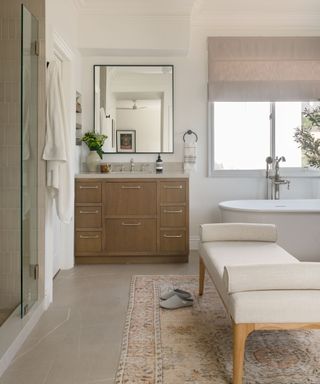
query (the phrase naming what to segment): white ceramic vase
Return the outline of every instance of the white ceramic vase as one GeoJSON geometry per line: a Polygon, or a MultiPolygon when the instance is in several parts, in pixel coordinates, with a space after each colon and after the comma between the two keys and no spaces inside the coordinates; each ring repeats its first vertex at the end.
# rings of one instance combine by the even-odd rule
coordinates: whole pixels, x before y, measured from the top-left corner
{"type": "Polygon", "coordinates": [[[89,172],[97,172],[98,166],[101,160],[98,154],[95,150],[91,151],[90,151],[86,159],[87,168],[89,172]]]}

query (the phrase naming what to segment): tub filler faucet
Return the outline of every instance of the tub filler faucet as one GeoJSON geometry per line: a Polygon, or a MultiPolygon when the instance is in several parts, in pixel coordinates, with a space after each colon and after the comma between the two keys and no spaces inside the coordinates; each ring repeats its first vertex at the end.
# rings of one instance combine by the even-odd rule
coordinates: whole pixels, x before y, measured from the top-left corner
{"type": "MultiPolygon", "coordinates": [[[[286,160],[284,156],[279,157],[277,156],[274,160],[270,157],[267,157],[266,160],[267,167],[266,168],[266,178],[270,180],[271,182],[271,194],[270,198],[276,200],[280,199],[280,186],[283,185],[287,185],[288,190],[290,186],[290,181],[285,178],[280,177],[280,161],[285,162],[286,160]],[[270,166],[273,165],[274,170],[273,175],[270,175],[270,166]]],[[[268,194],[268,189],[267,191],[267,196],[268,194]]]]}

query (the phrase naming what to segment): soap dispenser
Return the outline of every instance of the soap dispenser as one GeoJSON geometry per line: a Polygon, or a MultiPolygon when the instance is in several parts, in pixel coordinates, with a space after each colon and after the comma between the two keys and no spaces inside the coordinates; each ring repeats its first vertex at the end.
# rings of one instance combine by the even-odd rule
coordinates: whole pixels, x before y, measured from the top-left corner
{"type": "Polygon", "coordinates": [[[161,158],[160,154],[159,152],[158,157],[156,161],[156,173],[162,173],[163,171],[163,162],[161,158]]]}

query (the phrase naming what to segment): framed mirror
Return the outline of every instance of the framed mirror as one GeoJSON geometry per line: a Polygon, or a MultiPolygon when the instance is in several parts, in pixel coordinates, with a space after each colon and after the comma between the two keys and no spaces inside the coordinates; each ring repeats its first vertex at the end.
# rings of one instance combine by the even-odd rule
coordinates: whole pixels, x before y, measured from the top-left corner
{"type": "Polygon", "coordinates": [[[173,65],[94,65],[94,126],[95,132],[102,133],[108,136],[103,148],[106,153],[125,153],[129,152],[140,153],[173,153],[173,93],[174,71],[173,65]]]}

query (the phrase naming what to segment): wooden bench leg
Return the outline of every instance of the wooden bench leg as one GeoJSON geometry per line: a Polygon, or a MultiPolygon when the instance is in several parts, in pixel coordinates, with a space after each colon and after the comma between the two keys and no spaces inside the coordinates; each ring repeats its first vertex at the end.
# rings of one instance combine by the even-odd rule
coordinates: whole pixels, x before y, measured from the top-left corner
{"type": "Polygon", "coordinates": [[[233,384],[242,384],[243,371],[245,350],[245,346],[246,340],[248,336],[254,329],[254,324],[234,324],[233,327],[233,384]]]}
{"type": "Polygon", "coordinates": [[[201,257],[199,259],[199,295],[202,296],[204,291],[204,287],[205,273],[205,265],[201,257]]]}

